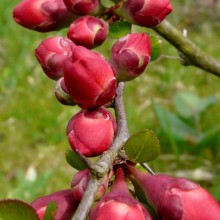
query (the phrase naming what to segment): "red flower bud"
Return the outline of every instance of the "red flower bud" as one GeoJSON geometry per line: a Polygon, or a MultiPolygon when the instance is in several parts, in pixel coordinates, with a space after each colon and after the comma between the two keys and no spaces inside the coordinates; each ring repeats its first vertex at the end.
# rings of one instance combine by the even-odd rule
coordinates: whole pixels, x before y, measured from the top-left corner
{"type": "Polygon", "coordinates": [[[220,214],[220,206],[210,194],[205,190],[197,184],[188,180],[184,178],[177,178],[165,175],[153,175],[138,171],[137,169],[132,166],[128,165],[127,167],[130,173],[131,179],[135,186],[141,188],[146,197],[149,204],[153,206],[157,214],[161,219],[168,220],[215,220],[219,218],[220,214]]]}
{"type": "MultiPolygon", "coordinates": [[[[89,181],[91,177],[91,173],[88,168],[84,170],[80,171],[73,177],[72,183],[71,181],[71,186],[74,197],[77,201],[81,201],[82,198],[87,186],[89,181]]],[[[100,185],[95,197],[96,200],[103,196],[108,186],[109,179],[108,175],[106,175],[101,185],[100,185]]]]}
{"type": "Polygon", "coordinates": [[[51,194],[47,196],[41,197],[32,202],[31,205],[36,211],[40,219],[41,220],[43,220],[45,214],[46,208],[49,203],[54,202],[56,203],[57,209],[55,213],[51,213],[51,214],[55,220],[71,220],[72,217],[78,205],[78,201],[75,200],[72,193],[70,189],[66,189],[66,190],[59,191],[51,194]]]}
{"type": "Polygon", "coordinates": [[[51,37],[49,38],[44,40],[35,51],[35,54],[37,59],[46,75],[50,78],[56,80],[62,77],[63,73],[64,63],[67,58],[71,56],[72,52],[71,53],[71,49],[76,46],[72,41],[66,38],[58,37],[51,37]]]}
{"type": "Polygon", "coordinates": [[[124,11],[123,13],[126,19],[131,22],[145,27],[153,27],[157,25],[163,21],[167,15],[171,13],[172,11],[172,6],[169,0],[127,0],[124,4],[122,10],[124,11]]]}
{"type": "Polygon", "coordinates": [[[91,176],[89,169],[85,169],[85,170],[80,171],[75,174],[72,180],[71,185],[71,189],[73,193],[74,198],[78,201],[81,201],[82,198],[87,186],[91,176]]]}
{"type": "Polygon", "coordinates": [[[65,105],[69,105],[74,106],[75,104],[71,98],[68,93],[65,85],[64,79],[63,77],[59,79],[56,83],[55,91],[55,95],[57,99],[61,104],[65,105]]]}
{"type": "Polygon", "coordinates": [[[64,2],[64,3],[68,9],[69,10],[75,14],[84,15],[92,14],[96,14],[99,10],[100,8],[100,4],[99,0],[63,0],[64,2]]]}
{"type": "Polygon", "coordinates": [[[16,22],[22,26],[29,29],[35,30],[41,32],[46,32],[62,28],[69,25],[71,22],[76,16],[72,15],[67,9],[63,2],[63,0],[24,0],[21,2],[14,8],[13,13],[13,17],[16,22]]]}
{"type": "Polygon", "coordinates": [[[119,168],[118,168],[116,172],[116,179],[112,188],[111,192],[110,192],[104,196],[102,198],[91,211],[90,216],[90,220],[118,220],[116,219],[125,220],[131,220],[135,219],[142,220],[152,220],[152,218],[146,209],[135,199],[129,194],[129,191],[126,183],[124,179],[123,169],[119,168]]]}
{"type": "Polygon", "coordinates": [[[67,34],[68,38],[72,40],[75,44],[84,46],[91,49],[103,43],[105,40],[108,34],[108,27],[106,23],[102,20],[92,16],[82,16],[74,21],[71,25],[69,29],[67,34]]]}
{"type": "Polygon", "coordinates": [[[74,116],[72,118],[69,122],[67,126],[67,133],[70,144],[73,150],[78,152],[84,155],[89,157],[96,156],[101,154],[109,148],[113,140],[117,125],[111,113],[103,108],[101,108],[91,111],[87,110],[83,110],[78,113],[74,116]]]}
{"type": "Polygon", "coordinates": [[[82,108],[86,109],[98,107],[102,106],[106,104],[111,101],[114,97],[116,92],[116,79],[112,68],[109,63],[105,60],[103,56],[96,52],[91,51],[83,47],[79,46],[72,50],[72,56],[65,62],[64,71],[64,78],[67,90],[72,98],[74,102],[82,108]]]}
{"type": "Polygon", "coordinates": [[[134,34],[129,34],[124,37],[119,39],[113,46],[111,52],[111,57],[110,62],[112,65],[116,73],[117,81],[126,81],[131,80],[139,75],[144,72],[145,69],[147,65],[150,60],[151,52],[151,46],[150,39],[147,34],[141,33],[132,33],[134,34]]]}

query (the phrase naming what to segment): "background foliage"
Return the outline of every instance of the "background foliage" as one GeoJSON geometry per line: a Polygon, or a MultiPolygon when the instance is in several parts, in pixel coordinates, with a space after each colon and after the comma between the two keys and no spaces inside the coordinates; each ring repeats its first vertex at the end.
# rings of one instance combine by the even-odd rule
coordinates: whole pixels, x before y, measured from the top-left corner
{"type": "MultiPolygon", "coordinates": [[[[69,187],[74,171],[67,163],[64,156],[65,150],[69,148],[65,132],[66,124],[73,114],[79,111],[79,107],[66,107],[59,104],[54,97],[54,82],[45,77],[33,54],[35,49],[43,39],[49,36],[61,35],[65,36],[66,30],[50,34],[42,34],[27,30],[15,24],[12,18],[12,9],[20,0],[0,0],[0,153],[0,198],[13,197],[31,201],[38,196],[69,187]]],[[[125,94],[125,102],[129,129],[131,134],[147,128],[156,132],[161,142],[162,153],[158,159],[150,163],[151,167],[157,172],[163,172],[174,175],[186,177],[199,182],[205,187],[220,201],[220,140],[220,94],[219,79],[194,67],[183,67],[180,63],[179,53],[161,37],[163,44],[162,56],[148,66],[146,73],[133,81],[127,83],[125,94]]],[[[220,46],[219,42],[220,30],[220,6],[206,5],[213,1],[199,0],[199,7],[195,5],[195,1],[180,0],[178,1],[171,1],[174,6],[174,12],[167,18],[180,30],[186,29],[189,38],[197,44],[204,50],[220,60],[220,46]]],[[[109,39],[101,50],[108,57],[113,41],[109,39]]],[[[135,31],[153,32],[149,30],[134,27],[135,31]]]]}

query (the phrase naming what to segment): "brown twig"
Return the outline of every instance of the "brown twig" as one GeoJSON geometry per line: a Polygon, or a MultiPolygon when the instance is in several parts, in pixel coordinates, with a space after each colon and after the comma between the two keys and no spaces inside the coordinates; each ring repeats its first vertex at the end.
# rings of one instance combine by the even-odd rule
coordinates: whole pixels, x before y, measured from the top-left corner
{"type": "Polygon", "coordinates": [[[118,86],[117,91],[117,96],[115,100],[115,110],[118,127],[117,133],[115,138],[110,149],[105,152],[101,155],[99,160],[92,166],[93,172],[91,173],[93,173],[92,177],[89,182],[87,188],[81,201],[73,217],[72,216],[72,220],[82,220],[86,219],[88,215],[92,205],[94,201],[95,195],[101,182],[103,178],[108,172],[111,168],[114,161],[117,156],[119,151],[128,138],[129,136],[125,111],[124,106],[123,97],[124,83],[120,82],[118,86]]]}
{"type": "Polygon", "coordinates": [[[167,21],[165,20],[159,25],[153,28],[155,31],[163,37],[170,43],[179,51],[183,54],[182,58],[187,60],[187,64],[189,65],[193,65],[204,70],[217,76],[220,77],[220,62],[218,61],[208,54],[204,52],[190,40],[182,34],[182,32],[178,30],[174,27],[167,21]]]}

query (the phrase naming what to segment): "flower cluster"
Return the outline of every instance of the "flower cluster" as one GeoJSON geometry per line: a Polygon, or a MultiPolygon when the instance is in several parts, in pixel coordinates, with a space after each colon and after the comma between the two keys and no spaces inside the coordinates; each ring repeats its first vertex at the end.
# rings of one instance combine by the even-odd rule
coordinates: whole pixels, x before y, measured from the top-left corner
{"type": "MultiPolygon", "coordinates": [[[[85,156],[90,157],[97,156],[109,149],[114,138],[117,128],[115,120],[110,111],[105,108],[113,102],[116,95],[116,90],[118,82],[131,80],[143,73],[151,59],[151,44],[150,37],[144,33],[131,33],[118,39],[111,49],[109,62],[101,53],[92,50],[103,43],[108,36],[109,31],[109,27],[112,23],[109,14],[114,18],[116,14],[128,8],[133,11],[134,6],[138,11],[138,7],[131,1],[126,1],[110,8],[107,8],[98,0],[24,0],[14,8],[13,15],[16,22],[25,27],[37,31],[46,32],[69,26],[66,36],[57,36],[48,38],[42,41],[35,52],[36,57],[43,70],[47,77],[56,81],[55,96],[60,103],[73,106],[78,105],[81,109],[69,122],[67,128],[67,134],[71,148],[76,152],[85,156]]],[[[149,7],[155,9],[152,15],[160,23],[168,13],[160,13],[161,9],[171,10],[171,5],[154,3],[152,0],[149,7]]],[[[138,2],[145,8],[149,1],[138,2]]],[[[148,20],[147,10],[143,18],[148,20]]],[[[142,6],[139,11],[142,15],[142,6]]]]}
{"type": "MultiPolygon", "coordinates": [[[[42,32],[57,30],[64,27],[69,27],[65,36],[59,36],[51,37],[42,41],[34,53],[46,76],[56,82],[55,95],[58,101],[64,105],[77,106],[81,109],[68,122],[66,131],[71,149],[82,158],[99,156],[110,148],[117,133],[117,124],[111,112],[107,108],[114,105],[114,100],[117,96],[116,90],[119,82],[132,80],[143,73],[151,59],[152,47],[149,35],[145,33],[130,33],[116,40],[110,52],[108,61],[100,52],[92,50],[103,44],[109,35],[109,27],[114,23],[122,20],[145,27],[153,27],[161,23],[172,10],[169,0],[137,0],[113,1],[114,5],[109,7],[103,4],[104,1],[96,0],[24,0],[15,7],[13,14],[14,20],[19,24],[29,29],[42,32]]],[[[144,220],[162,219],[167,220],[216,220],[220,214],[220,209],[218,204],[211,195],[197,184],[186,179],[176,178],[164,175],[154,175],[141,172],[132,164],[127,161],[123,163],[115,163],[107,175],[103,178],[95,197],[98,201],[90,212],[89,219],[94,220],[124,220],[131,220],[135,219],[144,220]],[[132,182],[137,199],[130,192],[128,179],[132,182]],[[107,188],[114,182],[110,190],[106,193],[107,188]]],[[[58,220],[70,220],[77,208],[92,176],[90,168],[79,171],[73,178],[70,188],[37,199],[31,204],[40,220],[43,220],[48,206],[52,202],[56,203],[56,211],[51,213],[51,218],[58,220]]]]}

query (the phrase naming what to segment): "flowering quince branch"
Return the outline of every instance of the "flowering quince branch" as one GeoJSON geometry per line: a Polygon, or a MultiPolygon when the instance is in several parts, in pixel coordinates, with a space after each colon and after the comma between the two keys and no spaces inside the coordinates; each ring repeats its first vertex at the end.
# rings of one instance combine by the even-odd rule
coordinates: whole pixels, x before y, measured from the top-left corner
{"type": "MultiPolygon", "coordinates": [[[[146,163],[155,159],[160,154],[160,145],[156,136],[151,130],[144,130],[133,135],[129,135],[123,99],[123,92],[126,81],[132,80],[144,72],[149,62],[157,58],[152,38],[144,33],[131,33],[131,24],[135,24],[143,27],[152,28],[170,42],[189,59],[190,63],[215,74],[219,76],[219,64],[205,54],[166,21],[161,23],[172,10],[172,6],[169,0],[113,0],[114,6],[106,6],[105,1],[93,0],[23,0],[14,10],[13,16],[16,22],[29,29],[44,32],[55,30],[68,26],[67,37],[51,37],[43,41],[35,51],[36,57],[47,77],[56,81],[55,96],[61,104],[73,106],[77,105],[82,109],[70,119],[67,125],[66,132],[71,150],[66,155],[67,162],[78,171],[74,176],[68,189],[63,190],[38,198],[30,204],[30,210],[35,219],[44,220],[52,219],[57,220],[84,220],[89,216],[90,220],[101,220],[110,219],[131,220],[135,219],[142,220],[164,219],[175,220],[215,220],[220,214],[220,207],[211,195],[197,184],[185,179],[172,177],[165,175],[157,175],[146,163]],[[91,50],[104,42],[109,35],[110,30],[116,23],[116,29],[120,31],[120,22],[127,22],[128,28],[123,36],[117,34],[116,41],[111,49],[109,62],[102,54],[91,50]],[[148,172],[140,172],[135,164],[141,164],[148,172]],[[88,158],[99,156],[97,162],[93,164],[88,158]],[[113,107],[115,114],[116,122],[108,108],[113,107]],[[129,188],[128,178],[133,185],[132,191],[129,188]],[[91,209],[92,205],[98,200],[97,204],[91,209]],[[55,208],[50,204],[55,203],[55,208]],[[110,190],[106,193],[108,186],[110,190]]],[[[0,219],[1,217],[1,201],[0,204],[0,219]]]]}
{"type": "Polygon", "coordinates": [[[190,40],[186,37],[178,30],[174,27],[166,20],[165,19],[162,23],[155,27],[153,29],[175,47],[179,51],[184,55],[183,60],[183,66],[186,62],[186,65],[193,65],[206,71],[219,77],[220,77],[220,62],[219,62],[211,56],[208,54],[204,52],[190,40]]]}

